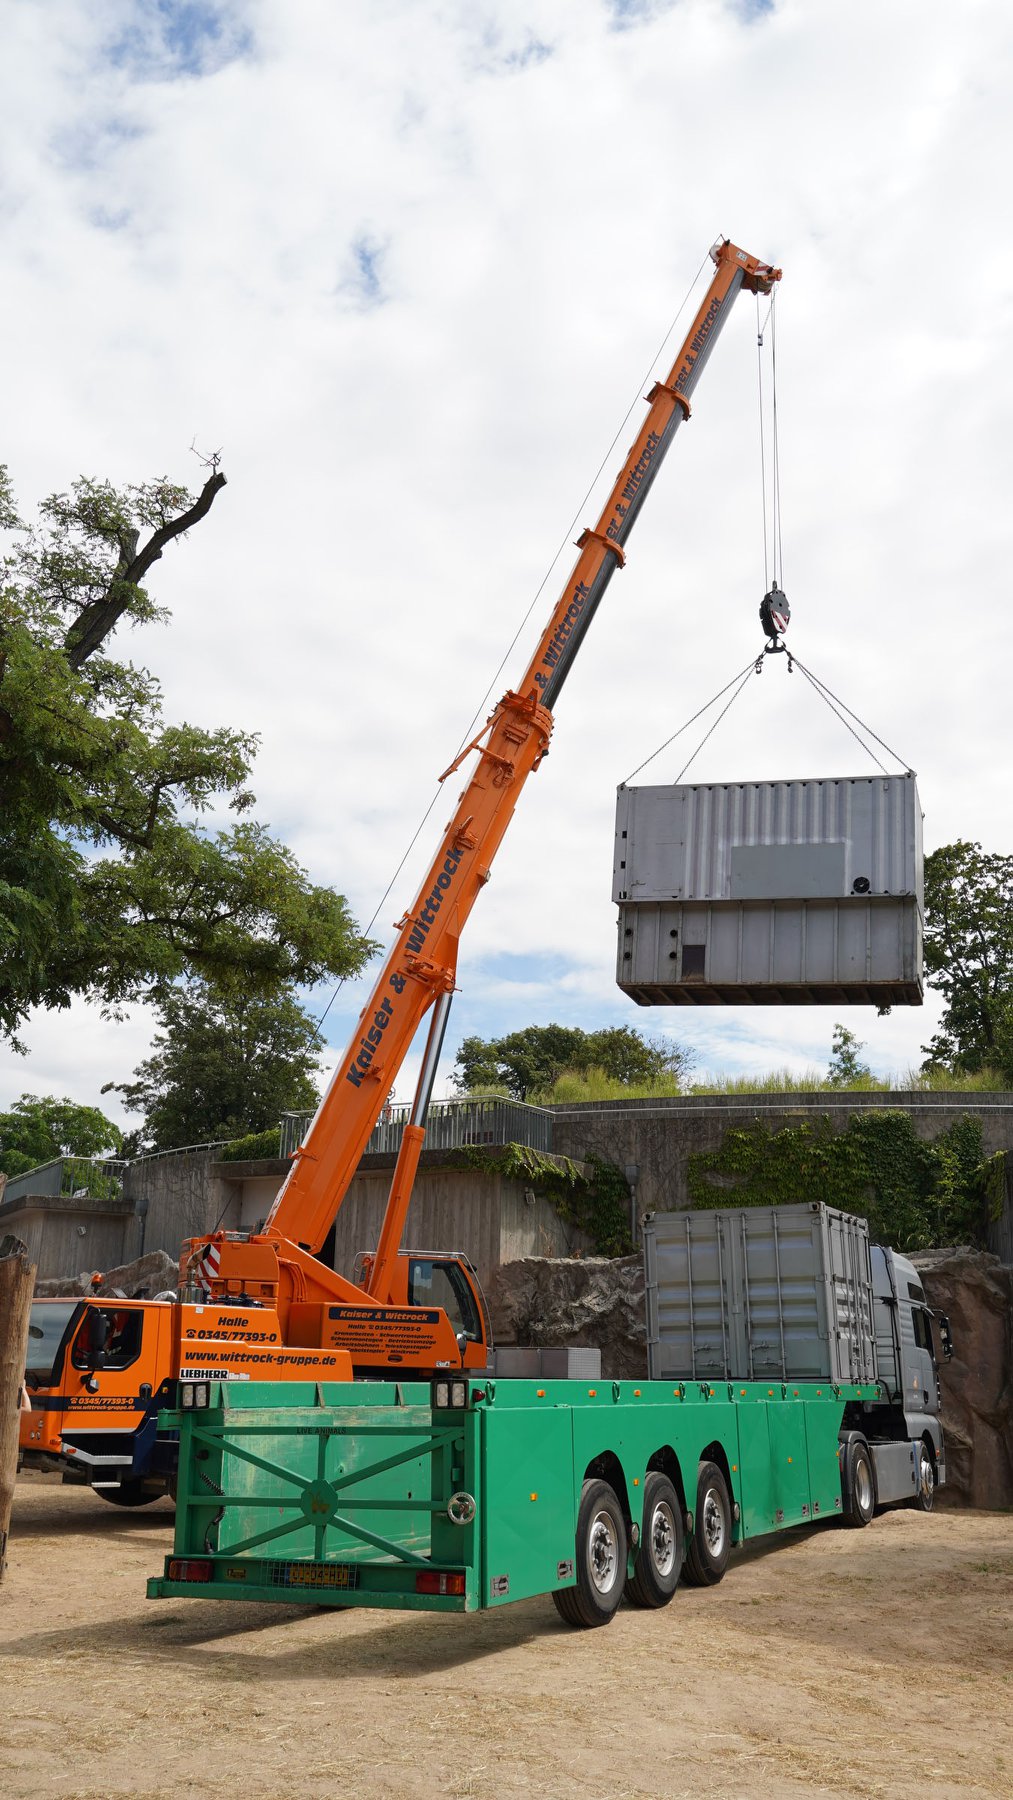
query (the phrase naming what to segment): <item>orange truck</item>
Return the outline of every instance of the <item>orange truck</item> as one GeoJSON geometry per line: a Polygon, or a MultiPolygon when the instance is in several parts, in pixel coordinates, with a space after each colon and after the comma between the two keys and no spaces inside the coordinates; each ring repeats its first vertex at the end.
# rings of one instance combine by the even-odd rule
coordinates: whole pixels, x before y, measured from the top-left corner
{"type": "Polygon", "coordinates": [[[558,699],[571,664],[611,578],[626,563],[625,543],[677,430],[690,414],[692,393],[738,292],[770,293],[780,271],[722,239],[712,248],[713,277],[671,370],[646,395],[648,412],[596,523],[576,540],[579,554],[520,682],[500,699],[482,730],[443,774],[446,780],[471,756],[475,759],[416,900],[404,917],[341,1061],[262,1230],[251,1234],[215,1232],[184,1245],[179,1298],[150,1301],[38,1301],[33,1309],[26,1385],[33,1407],[21,1420],[25,1462],[60,1467],[118,1504],[137,1505],[171,1488],[177,1446],[159,1431],[159,1410],[206,1397],[206,1380],[423,1376],[486,1369],[492,1351],[487,1312],[473,1269],[464,1255],[400,1249],[456,977],[460,934],[483,888],[525,782],[547,753],[558,699]],[[359,1284],[321,1263],[318,1254],[344,1198],[395,1078],[425,1018],[429,1030],[411,1117],[404,1131],[376,1251],[365,1259],[359,1284]]]}

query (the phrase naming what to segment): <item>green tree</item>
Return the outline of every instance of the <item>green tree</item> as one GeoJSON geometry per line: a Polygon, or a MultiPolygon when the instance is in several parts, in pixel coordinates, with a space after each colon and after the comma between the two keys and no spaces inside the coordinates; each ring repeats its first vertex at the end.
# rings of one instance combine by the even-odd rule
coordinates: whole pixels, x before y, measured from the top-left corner
{"type": "Polygon", "coordinates": [[[959,841],[932,852],[925,861],[925,965],[928,981],[944,996],[945,1006],[940,1029],[925,1049],[927,1070],[946,1068],[971,1074],[992,1068],[1007,1085],[1013,1080],[1013,857],[984,852],[978,843],[959,841]]]}
{"type": "Polygon", "coordinates": [[[246,784],[258,739],[249,733],[165,722],[158,683],[148,671],[108,654],[116,626],[163,618],[142,583],[166,547],[206,517],[226,478],[215,469],[196,499],[164,479],[118,492],[107,483],[84,480],[43,502],[39,527],[29,530],[18,521],[5,468],[0,468],[0,523],[7,549],[0,561],[0,1035],[12,1040],[33,1006],[66,1007],[75,995],[89,995],[112,1009],[141,996],[163,998],[182,975],[259,991],[357,972],[372,948],[358,933],[342,896],[311,884],[289,851],[247,817],[215,830],[183,818],[223,805],[244,816],[254,800],[246,784]]]}
{"type": "Polygon", "coordinates": [[[552,1024],[532,1027],[487,1041],[475,1036],[464,1039],[458,1051],[452,1082],[463,1093],[499,1088],[520,1099],[545,1091],[565,1071],[583,1072],[597,1067],[616,1080],[629,1084],[647,1082],[663,1074],[684,1075],[690,1067],[691,1054],[677,1047],[651,1042],[630,1026],[612,1027],[589,1033],[579,1028],[552,1024]]]}
{"type": "Polygon", "coordinates": [[[0,1170],[12,1177],[62,1156],[95,1158],[118,1153],[124,1141],[118,1127],[97,1108],[77,1104],[70,1100],[26,1093],[0,1116],[0,1170]]]}
{"type": "Polygon", "coordinates": [[[871,1068],[861,1060],[860,1052],[865,1048],[865,1043],[846,1027],[838,1023],[833,1028],[832,1053],[827,1073],[827,1086],[844,1089],[871,1078],[871,1068]]]}
{"type": "Polygon", "coordinates": [[[152,1054],[134,1072],[136,1079],[117,1088],[128,1110],[144,1114],[139,1139],[146,1148],[160,1149],[248,1135],[276,1126],[283,1112],[315,1110],[319,1096],[313,1077],[319,1066],[319,1043],[313,1022],[290,990],[270,995],[217,990],[201,981],[173,988],[159,1003],[161,1026],[154,1039],[152,1054]]]}

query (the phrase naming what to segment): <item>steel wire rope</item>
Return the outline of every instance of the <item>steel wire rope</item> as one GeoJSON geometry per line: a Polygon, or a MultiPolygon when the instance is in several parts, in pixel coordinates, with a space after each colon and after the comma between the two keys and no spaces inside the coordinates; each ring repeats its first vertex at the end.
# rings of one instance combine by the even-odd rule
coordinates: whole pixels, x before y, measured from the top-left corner
{"type": "Polygon", "coordinates": [[[760,299],[758,293],[756,297],[758,400],[762,526],[764,572],[764,592],[769,590],[769,571],[766,486],[766,458],[763,407],[763,366],[762,359],[765,325],[760,326],[760,299]]]}
{"type": "MultiPolygon", "coordinates": [[[[457,754],[468,744],[510,657],[583,511],[635,409],[642,390],[662,355],[687,305],[710,255],[709,250],[702,260],[644,376],[637,385],[636,392],[545,572],[482,698],[461,738],[457,754]]],[[[422,817],[363,933],[368,936],[416,844],[441,792],[438,785],[422,817]]],[[[323,1012],[314,1025],[314,1036],[319,1040],[322,1026],[348,977],[342,977],[336,985],[323,1012]]]]}
{"type": "Polygon", "coordinates": [[[746,672],[738,687],[718,716],[715,720],[675,779],[674,785],[678,785],[706,743],[720,724],[749,681],[751,675],[755,673],[755,663],[746,672]]]}
{"type": "Polygon", "coordinates": [[[769,312],[771,335],[772,440],[774,525],[776,537],[778,567],[775,571],[775,579],[779,579],[780,588],[784,590],[784,579],[780,474],[777,385],[777,363],[775,289],[772,293],[769,312]]]}
{"type": "Polygon", "coordinates": [[[792,660],[832,711],[836,712],[841,721],[878,765],[883,766],[847,723],[837,708],[841,708],[857,724],[907,772],[913,772],[912,765],[896,752],[831,689],[793,654],[792,660]]]}
{"type": "MultiPolygon", "coordinates": [[[[755,658],[752,658],[743,670],[738,671],[733,677],[694,714],[688,719],[667,739],[640,764],[630,774],[621,785],[626,786],[652,761],[666,749],[721,698],[733,686],[744,677],[748,678],[749,673],[755,669],[755,658]]],[[[694,752],[694,756],[693,760],[698,752],[694,752]]]]}

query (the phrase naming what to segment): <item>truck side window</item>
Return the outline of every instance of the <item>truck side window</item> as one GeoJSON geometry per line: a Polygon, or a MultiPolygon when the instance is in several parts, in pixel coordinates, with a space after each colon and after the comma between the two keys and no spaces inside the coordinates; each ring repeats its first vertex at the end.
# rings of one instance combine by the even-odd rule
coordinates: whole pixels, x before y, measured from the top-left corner
{"type": "Polygon", "coordinates": [[[475,1342],[481,1339],[481,1327],[471,1290],[458,1264],[450,1261],[411,1258],[409,1270],[408,1304],[443,1308],[456,1334],[462,1332],[475,1342]]]}
{"type": "Polygon", "coordinates": [[[134,1362],[140,1353],[143,1318],[141,1310],[89,1307],[74,1342],[71,1360],[76,1369],[124,1369],[134,1362]]]}
{"type": "Polygon", "coordinates": [[[934,1356],[929,1313],[915,1305],[912,1312],[915,1342],[917,1346],[927,1351],[930,1356],[934,1356]]]}

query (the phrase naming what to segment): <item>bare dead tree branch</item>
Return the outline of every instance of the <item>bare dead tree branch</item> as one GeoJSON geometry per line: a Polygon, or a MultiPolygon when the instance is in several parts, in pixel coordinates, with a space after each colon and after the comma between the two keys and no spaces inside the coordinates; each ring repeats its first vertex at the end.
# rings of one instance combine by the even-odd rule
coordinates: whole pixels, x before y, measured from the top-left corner
{"type": "Polygon", "coordinates": [[[220,489],[226,485],[226,475],[216,470],[208,479],[196,501],[187,511],[158,528],[144,546],[138,548],[139,532],[126,533],[120,541],[120,557],[105,593],[85,608],[66,634],[65,646],[69,663],[76,671],[101,646],[129,605],[132,590],[140,585],[149,569],[160,557],[165,546],[201,520],[209,511],[220,489]]]}

